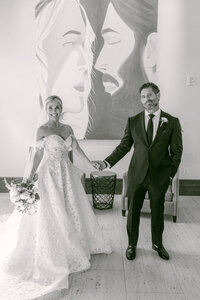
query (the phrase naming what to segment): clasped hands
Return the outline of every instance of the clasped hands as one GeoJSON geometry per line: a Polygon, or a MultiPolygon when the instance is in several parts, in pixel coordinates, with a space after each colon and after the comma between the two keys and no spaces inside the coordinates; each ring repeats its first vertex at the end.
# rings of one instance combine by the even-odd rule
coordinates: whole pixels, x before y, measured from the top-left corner
{"type": "Polygon", "coordinates": [[[97,171],[103,171],[106,167],[107,169],[107,165],[104,161],[100,161],[99,160],[95,161],[91,161],[91,163],[95,169],[99,170],[97,171]]]}

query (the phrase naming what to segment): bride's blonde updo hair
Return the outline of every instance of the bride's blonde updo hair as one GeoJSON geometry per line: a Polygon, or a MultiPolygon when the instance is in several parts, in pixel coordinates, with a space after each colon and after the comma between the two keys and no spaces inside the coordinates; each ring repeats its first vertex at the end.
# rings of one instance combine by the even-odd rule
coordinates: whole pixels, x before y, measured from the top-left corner
{"type": "Polygon", "coordinates": [[[53,96],[49,96],[45,101],[45,107],[47,107],[47,104],[51,101],[53,100],[60,104],[62,110],[63,106],[63,104],[61,99],[57,96],[55,95],[51,95],[53,96]]]}

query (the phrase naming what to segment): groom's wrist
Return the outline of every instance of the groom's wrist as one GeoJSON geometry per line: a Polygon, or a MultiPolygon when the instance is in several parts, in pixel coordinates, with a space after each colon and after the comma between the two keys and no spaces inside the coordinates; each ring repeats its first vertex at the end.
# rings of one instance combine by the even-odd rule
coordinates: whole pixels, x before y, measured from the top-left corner
{"type": "Polygon", "coordinates": [[[106,167],[110,167],[109,168],[111,167],[109,163],[105,160],[102,161],[105,163],[106,167]]]}

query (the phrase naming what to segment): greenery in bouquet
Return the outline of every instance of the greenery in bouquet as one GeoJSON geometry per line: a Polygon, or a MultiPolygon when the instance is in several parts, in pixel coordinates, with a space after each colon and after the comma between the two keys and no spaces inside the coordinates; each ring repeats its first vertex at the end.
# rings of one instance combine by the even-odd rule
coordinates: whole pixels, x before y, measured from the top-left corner
{"type": "Polygon", "coordinates": [[[10,199],[10,200],[16,207],[19,212],[29,214],[34,214],[37,210],[37,203],[38,205],[39,196],[37,188],[34,182],[28,181],[19,183],[15,182],[17,181],[11,180],[10,185],[4,177],[4,179],[5,185],[9,191],[10,199]]]}

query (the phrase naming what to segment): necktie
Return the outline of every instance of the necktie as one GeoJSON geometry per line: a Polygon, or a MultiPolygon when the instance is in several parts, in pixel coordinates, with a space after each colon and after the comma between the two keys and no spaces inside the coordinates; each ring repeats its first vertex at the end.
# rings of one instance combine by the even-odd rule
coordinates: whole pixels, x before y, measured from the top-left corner
{"type": "Polygon", "coordinates": [[[154,114],[149,114],[149,119],[147,127],[147,137],[149,145],[151,145],[153,137],[153,120],[152,120],[154,116],[154,114]]]}

